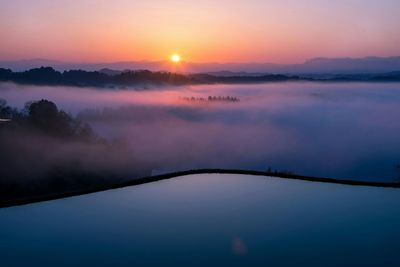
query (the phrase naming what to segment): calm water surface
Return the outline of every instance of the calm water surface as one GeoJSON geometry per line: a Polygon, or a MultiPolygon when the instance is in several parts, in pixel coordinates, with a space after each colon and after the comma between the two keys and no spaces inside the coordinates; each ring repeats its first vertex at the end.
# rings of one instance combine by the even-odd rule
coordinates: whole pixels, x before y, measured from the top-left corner
{"type": "Polygon", "coordinates": [[[24,206],[0,209],[0,244],[1,266],[244,266],[399,266],[400,262],[400,190],[368,187],[359,187],[299,181],[257,176],[208,174],[184,176],[165,181],[24,206]]]}

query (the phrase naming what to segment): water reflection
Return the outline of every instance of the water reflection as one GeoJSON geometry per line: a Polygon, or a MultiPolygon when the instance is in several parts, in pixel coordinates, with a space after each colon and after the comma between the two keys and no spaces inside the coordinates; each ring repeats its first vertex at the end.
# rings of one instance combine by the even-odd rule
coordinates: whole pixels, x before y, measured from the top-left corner
{"type": "Polygon", "coordinates": [[[400,200],[399,190],[367,187],[359,187],[240,175],[210,175],[188,176],[134,187],[12,208],[0,209],[0,249],[4,266],[167,266],[202,266],[206,265],[229,266],[376,266],[397,266],[400,261],[398,241],[400,237],[398,204],[400,200]]]}

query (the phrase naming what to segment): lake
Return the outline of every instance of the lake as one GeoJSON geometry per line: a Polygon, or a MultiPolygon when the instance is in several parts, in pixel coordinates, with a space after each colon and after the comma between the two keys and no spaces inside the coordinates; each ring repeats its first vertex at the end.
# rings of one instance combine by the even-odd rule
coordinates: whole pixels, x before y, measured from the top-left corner
{"type": "Polygon", "coordinates": [[[396,189],[351,186],[247,175],[203,174],[178,177],[158,182],[75,197],[9,208],[0,209],[0,244],[1,266],[220,266],[400,266],[400,214],[399,209],[400,191],[396,189]]]}

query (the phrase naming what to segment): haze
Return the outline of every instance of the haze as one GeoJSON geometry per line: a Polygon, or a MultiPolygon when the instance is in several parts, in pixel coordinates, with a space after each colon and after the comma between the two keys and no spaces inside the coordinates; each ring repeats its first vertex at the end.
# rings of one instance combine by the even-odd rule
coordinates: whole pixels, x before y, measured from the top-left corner
{"type": "Polygon", "coordinates": [[[168,87],[150,90],[104,90],[85,88],[0,84],[1,96],[13,106],[22,108],[25,102],[45,98],[55,102],[61,108],[93,126],[96,133],[110,140],[123,139],[130,147],[132,152],[121,152],[115,165],[118,170],[133,157],[148,162],[152,169],[164,172],[197,168],[231,168],[265,170],[269,167],[280,170],[288,170],[298,174],[366,180],[389,181],[398,178],[395,167],[400,161],[399,123],[400,109],[398,103],[400,96],[397,83],[324,83],[291,82],[248,85],[210,85],[179,87],[168,87]],[[240,102],[213,102],[183,101],[183,97],[199,97],[208,98],[208,96],[231,96],[239,98],[240,102]]]}

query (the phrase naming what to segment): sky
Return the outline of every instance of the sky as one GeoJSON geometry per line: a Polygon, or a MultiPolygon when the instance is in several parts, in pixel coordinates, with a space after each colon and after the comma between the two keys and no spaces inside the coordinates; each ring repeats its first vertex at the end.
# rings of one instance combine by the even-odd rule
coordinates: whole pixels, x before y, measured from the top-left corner
{"type": "Polygon", "coordinates": [[[112,0],[0,0],[0,60],[13,60],[41,58],[74,62],[103,62],[148,60],[155,61],[168,59],[171,54],[177,53],[181,55],[183,60],[190,62],[253,62],[298,63],[310,58],[319,57],[345,57],[390,56],[400,55],[400,1],[394,0],[240,0],[185,0],[112,0]]]}

